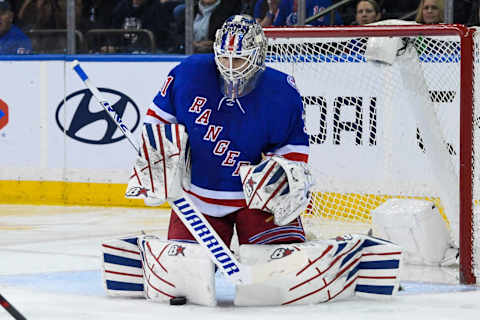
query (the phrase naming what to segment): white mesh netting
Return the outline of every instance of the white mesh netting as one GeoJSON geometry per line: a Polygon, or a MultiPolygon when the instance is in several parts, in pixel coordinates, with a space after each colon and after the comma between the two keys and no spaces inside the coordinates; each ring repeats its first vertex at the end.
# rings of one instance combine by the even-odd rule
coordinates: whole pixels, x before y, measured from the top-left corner
{"type": "MultiPolygon", "coordinates": [[[[314,237],[329,237],[340,233],[366,231],[371,227],[371,210],[393,197],[428,199],[435,202],[451,228],[453,239],[458,242],[459,204],[460,92],[460,42],[458,36],[362,37],[333,37],[331,31],[303,38],[286,38],[278,36],[269,39],[267,65],[293,75],[304,101],[306,130],[310,137],[310,163],[316,183],[305,217],[307,228],[313,228],[314,237]]],[[[475,106],[475,145],[478,145],[479,111],[475,106]]],[[[478,188],[475,184],[474,201],[480,199],[478,188]]],[[[475,168],[473,181],[478,182],[478,164],[475,168]]],[[[475,90],[475,100],[480,101],[480,90],[475,90]]],[[[474,220],[474,229],[479,233],[478,222],[474,220]]],[[[478,44],[474,55],[478,59],[478,44]]]]}

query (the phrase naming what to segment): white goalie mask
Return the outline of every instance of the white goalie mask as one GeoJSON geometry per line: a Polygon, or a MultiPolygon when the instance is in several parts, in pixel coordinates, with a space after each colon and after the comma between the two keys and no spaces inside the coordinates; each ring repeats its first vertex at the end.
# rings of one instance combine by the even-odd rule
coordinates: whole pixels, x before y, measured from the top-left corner
{"type": "Polygon", "coordinates": [[[255,86],[258,78],[265,68],[265,61],[267,45],[267,41],[261,26],[251,16],[245,15],[234,15],[226,20],[220,29],[216,33],[214,46],[215,62],[223,80],[223,92],[226,97],[234,99],[248,94],[255,86]]]}

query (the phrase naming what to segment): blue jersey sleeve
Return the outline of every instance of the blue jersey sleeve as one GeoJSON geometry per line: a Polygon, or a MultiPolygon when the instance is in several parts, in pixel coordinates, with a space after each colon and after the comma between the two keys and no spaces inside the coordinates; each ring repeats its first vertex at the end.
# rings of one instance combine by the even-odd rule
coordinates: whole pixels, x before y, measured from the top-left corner
{"type": "Polygon", "coordinates": [[[272,126],[271,135],[271,144],[268,148],[266,153],[280,155],[290,160],[307,162],[308,158],[308,136],[305,132],[304,128],[303,109],[302,99],[295,87],[295,83],[293,77],[289,76],[285,76],[284,81],[289,84],[282,87],[282,91],[280,95],[279,93],[276,107],[278,110],[277,114],[282,116],[278,119],[271,122],[272,126]]]}
{"type": "Polygon", "coordinates": [[[175,98],[175,83],[177,72],[179,67],[178,66],[171,70],[167,77],[164,81],[162,87],[154,98],[147,111],[144,122],[153,124],[164,123],[177,123],[176,113],[177,114],[174,102],[175,98]]]}

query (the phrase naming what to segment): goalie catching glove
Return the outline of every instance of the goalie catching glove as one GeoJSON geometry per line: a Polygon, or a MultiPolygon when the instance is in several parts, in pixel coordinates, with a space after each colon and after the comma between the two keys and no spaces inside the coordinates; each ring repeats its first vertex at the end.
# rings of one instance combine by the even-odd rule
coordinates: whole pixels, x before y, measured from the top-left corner
{"type": "Polygon", "coordinates": [[[275,224],[281,226],[288,224],[300,215],[305,209],[308,202],[309,194],[309,190],[313,183],[312,177],[305,163],[293,161],[278,156],[274,156],[266,159],[257,165],[245,165],[240,167],[240,174],[242,181],[244,193],[248,208],[253,209],[259,209],[273,214],[275,224]]]}
{"type": "Polygon", "coordinates": [[[141,151],[135,162],[132,174],[130,177],[125,197],[130,198],[144,198],[146,205],[159,205],[168,200],[178,198],[182,193],[182,179],[188,180],[187,164],[187,145],[188,135],[183,125],[177,124],[145,124],[142,133],[142,146],[141,151]]]}

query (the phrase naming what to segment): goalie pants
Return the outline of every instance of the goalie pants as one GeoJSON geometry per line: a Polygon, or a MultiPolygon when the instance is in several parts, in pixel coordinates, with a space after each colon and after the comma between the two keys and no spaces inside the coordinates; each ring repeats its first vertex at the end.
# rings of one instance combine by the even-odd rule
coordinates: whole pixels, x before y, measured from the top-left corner
{"type": "MultiPolygon", "coordinates": [[[[273,219],[269,219],[270,215],[260,210],[254,209],[243,208],[224,217],[214,217],[205,215],[206,218],[228,247],[231,241],[235,224],[236,226],[239,244],[271,244],[294,243],[305,242],[305,234],[300,217],[288,224],[283,226],[278,226],[273,223],[273,219]]],[[[175,213],[172,211],[169,224],[168,237],[169,240],[188,242],[196,242],[194,238],[175,213]]]]}

